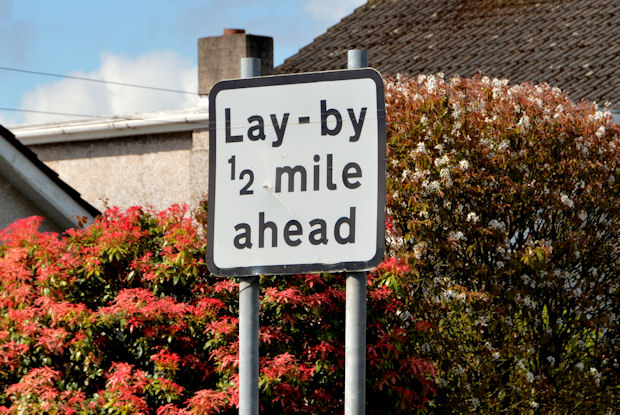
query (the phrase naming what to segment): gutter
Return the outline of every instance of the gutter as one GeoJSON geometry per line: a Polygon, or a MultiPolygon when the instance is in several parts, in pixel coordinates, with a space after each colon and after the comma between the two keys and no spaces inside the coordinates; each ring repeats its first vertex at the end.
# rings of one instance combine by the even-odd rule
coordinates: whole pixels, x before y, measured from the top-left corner
{"type": "Polygon", "coordinates": [[[179,111],[171,111],[141,114],[120,118],[98,119],[94,121],[78,121],[59,123],[12,127],[12,133],[25,145],[47,144],[89,140],[95,140],[127,136],[199,130],[208,128],[208,107],[200,106],[191,109],[179,111]]]}

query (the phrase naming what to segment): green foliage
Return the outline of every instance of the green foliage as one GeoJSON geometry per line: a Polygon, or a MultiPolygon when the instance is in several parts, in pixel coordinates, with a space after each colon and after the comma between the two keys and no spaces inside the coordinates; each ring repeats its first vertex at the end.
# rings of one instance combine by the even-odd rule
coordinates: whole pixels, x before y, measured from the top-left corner
{"type": "Polygon", "coordinates": [[[414,273],[408,284],[408,311],[432,323],[430,337],[418,352],[436,363],[438,393],[432,404],[439,413],[607,413],[618,406],[618,361],[619,189],[620,127],[611,123],[609,113],[597,112],[591,104],[573,104],[558,89],[526,84],[511,86],[505,81],[484,78],[444,80],[442,76],[392,79],[387,86],[388,156],[388,212],[392,226],[388,236],[391,252],[403,256],[414,273]]]}

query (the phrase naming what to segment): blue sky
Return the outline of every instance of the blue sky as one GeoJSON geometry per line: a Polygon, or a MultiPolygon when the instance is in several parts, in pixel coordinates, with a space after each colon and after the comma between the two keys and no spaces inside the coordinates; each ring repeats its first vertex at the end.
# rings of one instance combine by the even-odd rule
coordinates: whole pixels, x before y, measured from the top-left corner
{"type": "MultiPolygon", "coordinates": [[[[0,0],[0,67],[6,67],[148,85],[181,90],[196,90],[196,44],[199,37],[220,35],[223,28],[245,28],[247,33],[274,37],[274,64],[277,65],[362,4],[364,0],[109,0],[102,1],[68,0],[0,0]]],[[[196,98],[188,95],[138,90],[0,70],[0,108],[11,108],[98,115],[114,115],[176,108],[193,105],[196,98]]],[[[7,125],[61,121],[64,117],[12,111],[0,111],[0,124],[7,125]]]]}

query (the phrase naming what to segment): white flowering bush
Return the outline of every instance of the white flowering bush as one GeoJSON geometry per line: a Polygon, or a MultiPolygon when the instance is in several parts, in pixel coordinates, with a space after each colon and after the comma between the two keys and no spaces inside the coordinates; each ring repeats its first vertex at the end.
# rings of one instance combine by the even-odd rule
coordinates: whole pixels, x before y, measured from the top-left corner
{"type": "Polygon", "coordinates": [[[592,103],[574,104],[559,89],[527,84],[511,85],[506,81],[484,77],[444,80],[442,76],[398,77],[386,83],[386,108],[388,127],[388,250],[403,256],[412,271],[402,283],[402,295],[408,296],[408,312],[432,323],[430,340],[419,352],[433,360],[437,368],[435,407],[437,412],[526,413],[608,413],[618,402],[618,290],[620,270],[620,212],[619,163],[620,129],[606,112],[597,111],[592,103]]]}

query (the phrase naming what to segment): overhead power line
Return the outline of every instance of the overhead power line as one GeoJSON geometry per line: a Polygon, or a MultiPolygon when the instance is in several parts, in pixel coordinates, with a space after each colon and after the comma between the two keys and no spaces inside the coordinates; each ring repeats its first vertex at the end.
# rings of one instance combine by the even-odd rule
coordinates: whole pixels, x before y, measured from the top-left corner
{"type": "Polygon", "coordinates": [[[127,83],[111,81],[106,81],[106,80],[72,76],[52,73],[35,71],[23,69],[0,66],[0,70],[10,71],[24,73],[39,75],[62,78],[84,81],[130,87],[153,90],[176,93],[193,95],[197,95],[197,93],[188,91],[179,90],[149,86],[127,83]]]}
{"type": "Polygon", "coordinates": [[[72,113],[56,112],[37,110],[20,109],[0,107],[0,111],[24,112],[31,113],[46,114],[50,115],[69,116],[81,117],[96,118],[112,118],[110,117],[106,117],[93,115],[81,114],[72,113]]]}
{"type": "MultiPolygon", "coordinates": [[[[63,116],[80,117],[104,120],[125,121],[146,121],[166,123],[169,121],[163,120],[154,120],[138,116],[129,116],[107,115],[95,115],[72,113],[37,110],[21,109],[0,107],[0,111],[4,111],[21,112],[42,114],[63,116]]],[[[205,122],[201,120],[189,120],[184,122],[187,124],[194,124],[203,126],[205,122]]]]}

